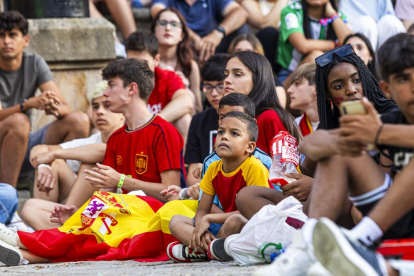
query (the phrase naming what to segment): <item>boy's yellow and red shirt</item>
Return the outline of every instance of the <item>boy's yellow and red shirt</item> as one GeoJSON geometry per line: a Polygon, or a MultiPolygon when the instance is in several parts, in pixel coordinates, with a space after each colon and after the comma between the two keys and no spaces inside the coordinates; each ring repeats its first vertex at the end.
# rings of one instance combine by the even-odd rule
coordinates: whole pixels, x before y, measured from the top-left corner
{"type": "Polygon", "coordinates": [[[253,156],[249,156],[235,171],[229,173],[225,173],[222,166],[223,164],[222,160],[213,162],[209,167],[205,175],[200,182],[200,187],[204,193],[212,196],[217,195],[218,198],[223,207],[223,212],[228,212],[237,211],[235,200],[238,192],[243,188],[247,186],[255,186],[272,187],[269,183],[269,172],[259,159],[253,156]]]}

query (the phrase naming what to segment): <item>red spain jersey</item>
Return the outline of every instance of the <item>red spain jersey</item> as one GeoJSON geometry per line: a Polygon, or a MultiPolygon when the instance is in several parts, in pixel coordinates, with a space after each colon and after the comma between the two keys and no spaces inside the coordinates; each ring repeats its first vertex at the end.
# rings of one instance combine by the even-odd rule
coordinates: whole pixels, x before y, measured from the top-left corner
{"type": "Polygon", "coordinates": [[[107,148],[103,165],[107,165],[113,168],[118,172],[139,180],[150,182],[161,183],[161,177],[160,175],[163,171],[176,169],[181,170],[181,182],[185,181],[185,177],[184,162],[182,152],[184,144],[183,138],[175,128],[175,127],[157,115],[154,115],[145,125],[133,130],[128,130],[126,125],[112,134],[107,143],[107,148]]]}
{"type": "Polygon", "coordinates": [[[253,185],[257,186],[270,187],[268,179],[269,179],[269,172],[268,170],[259,159],[252,155],[245,160],[235,171],[228,173],[223,172],[222,164],[223,166],[222,160],[214,161],[208,168],[206,173],[200,183],[200,189],[205,193],[213,196],[216,194],[223,208],[223,212],[232,212],[238,210],[235,202],[237,194],[244,187],[253,185]]]}
{"type": "Polygon", "coordinates": [[[155,85],[153,90],[149,97],[147,106],[149,111],[154,114],[158,114],[172,99],[173,96],[176,91],[181,89],[185,89],[185,86],[182,81],[181,77],[180,77],[172,71],[166,70],[156,67],[154,74],[154,79],[155,85]]]}
{"type": "Polygon", "coordinates": [[[256,146],[262,150],[271,157],[270,144],[271,140],[281,131],[287,131],[286,127],[281,120],[275,110],[267,110],[262,113],[256,117],[257,123],[259,130],[258,138],[257,139],[256,146]]]}

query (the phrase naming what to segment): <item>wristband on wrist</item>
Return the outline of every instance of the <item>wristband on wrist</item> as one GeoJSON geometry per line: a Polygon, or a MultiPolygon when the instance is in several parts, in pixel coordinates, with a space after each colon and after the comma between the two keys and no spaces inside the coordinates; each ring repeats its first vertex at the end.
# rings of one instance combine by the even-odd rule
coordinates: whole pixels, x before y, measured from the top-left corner
{"type": "Polygon", "coordinates": [[[20,107],[20,109],[23,114],[26,114],[26,110],[24,108],[24,104],[26,101],[26,99],[25,99],[21,102],[20,107]]]}
{"type": "Polygon", "coordinates": [[[38,169],[42,168],[43,167],[48,168],[52,173],[52,169],[49,165],[45,164],[39,164],[37,168],[38,169]]]}
{"type": "Polygon", "coordinates": [[[186,188],[182,189],[179,193],[179,198],[182,200],[190,199],[189,198],[187,194],[187,189],[189,188],[186,188]]]}
{"type": "Polygon", "coordinates": [[[383,123],[379,128],[377,132],[375,137],[374,144],[376,146],[378,146],[379,138],[379,137],[382,132],[384,125],[383,123]]]}
{"type": "Polygon", "coordinates": [[[121,174],[121,176],[117,187],[120,188],[122,187],[125,179],[125,174],[121,174]]]}
{"type": "Polygon", "coordinates": [[[338,18],[340,18],[340,15],[338,13],[334,14],[334,15],[330,17],[331,21],[332,22],[338,18]]]}
{"type": "Polygon", "coordinates": [[[331,23],[338,18],[340,18],[340,15],[337,13],[328,18],[323,18],[319,20],[319,22],[321,25],[326,27],[327,26],[331,23]]]}

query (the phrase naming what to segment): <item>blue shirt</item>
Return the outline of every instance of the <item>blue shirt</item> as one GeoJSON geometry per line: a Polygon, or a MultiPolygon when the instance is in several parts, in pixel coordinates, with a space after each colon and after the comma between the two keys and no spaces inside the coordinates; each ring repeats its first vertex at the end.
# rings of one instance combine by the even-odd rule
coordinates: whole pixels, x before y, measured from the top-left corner
{"type": "Polygon", "coordinates": [[[223,15],[225,8],[231,3],[235,1],[231,0],[197,0],[191,7],[183,0],[153,0],[153,5],[157,4],[161,4],[169,8],[173,7],[178,9],[182,14],[186,20],[187,24],[190,29],[196,33],[201,37],[203,37],[212,32],[219,24],[223,19],[223,15]]]}
{"type": "Polygon", "coordinates": [[[360,17],[366,15],[372,17],[376,22],[383,16],[387,14],[395,15],[394,8],[393,8],[391,0],[340,0],[339,10],[343,11],[348,17],[350,22],[356,20],[360,17]]]}
{"type": "MultiPolygon", "coordinates": [[[[270,156],[260,149],[256,147],[253,153],[253,155],[257,158],[262,161],[263,165],[269,170],[271,166],[272,162],[270,156]]],[[[210,155],[206,157],[203,163],[202,173],[201,177],[202,179],[204,175],[211,163],[212,163],[221,159],[214,150],[210,155]]],[[[220,209],[223,209],[221,204],[219,201],[217,196],[215,196],[213,203],[217,205],[220,209]]],[[[200,190],[200,199],[202,194],[202,190],[200,190]]]]}

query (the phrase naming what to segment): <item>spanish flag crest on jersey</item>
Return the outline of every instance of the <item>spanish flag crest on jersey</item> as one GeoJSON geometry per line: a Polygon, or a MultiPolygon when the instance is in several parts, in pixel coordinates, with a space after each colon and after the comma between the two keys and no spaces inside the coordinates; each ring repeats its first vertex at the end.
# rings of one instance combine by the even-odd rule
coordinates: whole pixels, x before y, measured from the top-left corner
{"type": "Polygon", "coordinates": [[[39,231],[32,233],[18,232],[21,241],[30,251],[39,256],[55,262],[60,262],[96,260],[117,260],[134,259],[138,261],[163,261],[168,259],[166,248],[169,243],[176,240],[171,234],[168,225],[173,215],[180,214],[189,217],[194,217],[199,202],[195,200],[177,200],[164,204],[151,197],[109,193],[105,192],[95,192],[91,199],[86,203],[59,228],[39,231]]]}

